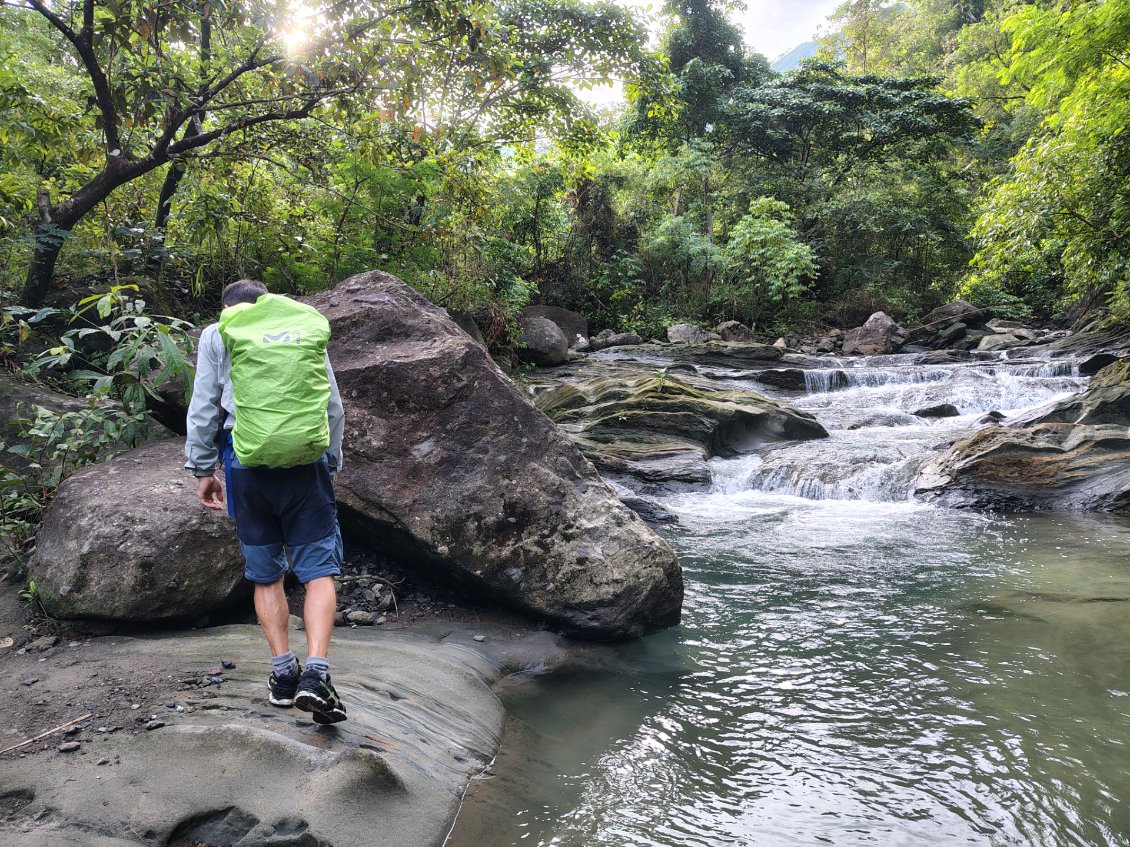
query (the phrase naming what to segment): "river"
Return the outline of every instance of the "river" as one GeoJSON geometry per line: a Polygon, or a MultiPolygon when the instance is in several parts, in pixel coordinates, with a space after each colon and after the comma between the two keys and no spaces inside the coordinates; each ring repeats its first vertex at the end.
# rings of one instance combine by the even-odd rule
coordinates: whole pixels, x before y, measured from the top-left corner
{"type": "Polygon", "coordinates": [[[831,433],[829,439],[779,445],[755,455],[711,460],[712,485],[660,498],[681,523],[663,531],[684,567],[687,591],[681,626],[608,651],[587,670],[514,681],[500,689],[510,717],[507,737],[493,771],[470,790],[448,847],[694,847],[804,845],[1129,845],[1130,828],[1130,519],[1068,513],[998,516],[919,505],[909,495],[920,464],[991,410],[1012,414],[1084,387],[1070,362],[1005,359],[969,366],[913,366],[899,356],[836,361],[844,367],[810,372],[805,395],[777,393],[732,373],[720,373],[719,387],[755,389],[813,413],[831,433]],[[940,402],[957,405],[960,416],[928,421],[908,413],[940,402]]]}

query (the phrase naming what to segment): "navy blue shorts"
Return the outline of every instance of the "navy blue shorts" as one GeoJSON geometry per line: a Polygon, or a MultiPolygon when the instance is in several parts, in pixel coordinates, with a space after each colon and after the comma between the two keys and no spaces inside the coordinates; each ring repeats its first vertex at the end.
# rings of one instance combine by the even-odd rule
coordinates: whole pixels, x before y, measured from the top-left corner
{"type": "Polygon", "coordinates": [[[336,502],[327,460],[289,468],[249,468],[241,465],[229,446],[225,453],[229,501],[245,561],[245,578],[257,583],[270,584],[284,577],[288,569],[288,555],[296,576],[304,584],[316,578],[340,574],[343,558],[342,542],[337,520],[336,502]]]}

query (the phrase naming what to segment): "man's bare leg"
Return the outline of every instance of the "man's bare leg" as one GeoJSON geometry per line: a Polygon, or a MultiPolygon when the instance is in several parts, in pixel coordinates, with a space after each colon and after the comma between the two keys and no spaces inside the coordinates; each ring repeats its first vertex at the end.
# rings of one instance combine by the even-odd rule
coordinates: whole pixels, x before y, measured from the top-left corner
{"type": "Polygon", "coordinates": [[[256,583],[254,590],[254,606],[261,627],[266,637],[273,656],[278,656],[289,652],[288,631],[289,612],[284,587],[284,580],[281,578],[275,582],[268,584],[256,583]]]}
{"type": "Polygon", "coordinates": [[[307,638],[307,656],[328,657],[328,653],[336,609],[336,590],[332,575],[314,579],[305,584],[304,621],[307,638]]]}

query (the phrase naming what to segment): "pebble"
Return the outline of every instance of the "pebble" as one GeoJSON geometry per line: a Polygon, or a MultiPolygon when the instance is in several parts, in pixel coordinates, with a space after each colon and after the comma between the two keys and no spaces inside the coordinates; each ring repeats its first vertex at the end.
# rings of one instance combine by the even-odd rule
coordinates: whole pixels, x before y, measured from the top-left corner
{"type": "Polygon", "coordinates": [[[145,729],[148,731],[156,730],[165,726],[165,722],[158,720],[151,720],[145,725],[145,729]]]}
{"type": "Polygon", "coordinates": [[[140,704],[132,704],[130,708],[133,710],[137,710],[140,709],[140,704]]]}
{"type": "Polygon", "coordinates": [[[59,744],[57,748],[59,752],[73,752],[79,750],[82,745],[76,741],[70,741],[59,744]]]}
{"type": "Polygon", "coordinates": [[[22,680],[21,684],[25,686],[31,686],[35,684],[40,680],[36,677],[30,677],[22,680]]]}
{"type": "Polygon", "coordinates": [[[360,610],[350,612],[345,615],[347,622],[358,625],[374,625],[374,619],[373,614],[367,611],[360,610]]]}
{"type": "Polygon", "coordinates": [[[100,758],[96,764],[100,766],[110,764],[111,759],[105,758],[100,758]]]}
{"type": "Polygon", "coordinates": [[[229,670],[235,669],[236,665],[233,661],[226,659],[221,659],[220,663],[222,668],[229,670]]]}
{"type": "Polygon", "coordinates": [[[63,733],[68,736],[77,734],[81,731],[81,727],[77,725],[67,728],[63,733]]]}
{"type": "Polygon", "coordinates": [[[481,634],[476,634],[478,635],[473,636],[473,641],[481,643],[486,641],[486,636],[481,634]]]}
{"type": "Polygon", "coordinates": [[[376,619],[375,623],[381,625],[385,624],[388,620],[387,616],[381,615],[376,619]]]}

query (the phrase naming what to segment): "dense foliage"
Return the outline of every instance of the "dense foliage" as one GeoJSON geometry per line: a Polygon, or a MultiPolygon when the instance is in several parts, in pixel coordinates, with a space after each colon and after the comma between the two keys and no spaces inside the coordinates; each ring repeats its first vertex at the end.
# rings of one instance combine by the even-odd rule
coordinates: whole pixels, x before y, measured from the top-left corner
{"type": "Polygon", "coordinates": [[[668,0],[657,50],[649,48],[646,23],[608,0],[431,0],[297,5],[266,0],[142,2],[138,0],[0,0],[0,281],[8,302],[60,305],[125,284],[138,285],[159,312],[208,313],[222,284],[242,276],[260,277],[283,292],[312,292],[369,267],[396,272],[441,305],[473,313],[491,341],[505,342],[509,319],[530,300],[573,307],[602,327],[657,334],[674,321],[740,320],[773,332],[823,323],[856,325],[880,307],[907,321],[960,294],[1003,315],[1048,317],[1078,303],[1129,312],[1130,0],[901,0],[845,0],[819,57],[784,75],[747,48],[719,0],[668,0]],[[579,95],[611,80],[622,81],[629,103],[620,109],[596,110],[579,95]]]}

